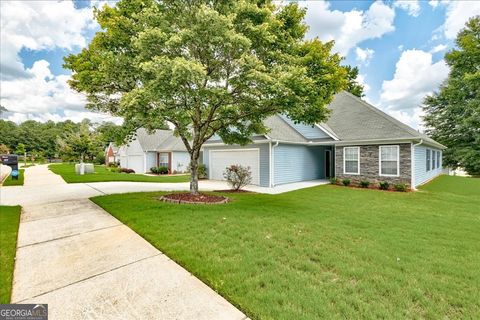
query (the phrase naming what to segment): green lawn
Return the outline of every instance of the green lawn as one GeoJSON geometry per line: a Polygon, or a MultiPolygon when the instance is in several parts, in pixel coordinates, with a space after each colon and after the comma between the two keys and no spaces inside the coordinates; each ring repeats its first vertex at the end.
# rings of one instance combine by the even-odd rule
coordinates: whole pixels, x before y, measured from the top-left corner
{"type": "Polygon", "coordinates": [[[94,201],[125,223],[166,254],[209,285],[253,319],[324,319],[380,318],[395,319],[416,318],[439,319],[480,319],[480,179],[443,176],[430,183],[419,192],[399,193],[357,189],[327,185],[276,195],[244,194],[226,194],[234,200],[227,205],[181,205],[165,203],[156,200],[161,193],[138,193],[95,197],[94,201]]]}
{"type": "Polygon", "coordinates": [[[21,208],[18,206],[0,206],[0,304],[6,304],[10,302],[11,290],[14,266],[14,261],[16,250],[17,235],[21,208]]]}
{"type": "Polygon", "coordinates": [[[18,180],[12,180],[12,178],[11,176],[7,177],[3,184],[3,186],[22,186],[24,183],[24,169],[19,169],[19,173],[18,180]]]}
{"type": "Polygon", "coordinates": [[[79,175],[75,174],[74,164],[50,164],[49,169],[55,173],[61,175],[64,180],[68,183],[102,182],[109,181],[124,181],[147,182],[189,182],[189,175],[164,176],[148,176],[140,174],[131,174],[111,172],[103,165],[95,165],[95,173],[91,174],[79,175]]]}

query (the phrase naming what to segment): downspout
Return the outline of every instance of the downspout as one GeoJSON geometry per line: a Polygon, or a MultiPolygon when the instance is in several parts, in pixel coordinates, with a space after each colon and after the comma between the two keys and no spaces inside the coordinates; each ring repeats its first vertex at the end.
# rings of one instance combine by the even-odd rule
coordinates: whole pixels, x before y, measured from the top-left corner
{"type": "Polygon", "coordinates": [[[278,146],[279,145],[279,141],[276,141],[275,145],[271,146],[271,141],[270,144],[270,159],[271,163],[270,168],[270,186],[273,187],[275,186],[274,175],[275,172],[274,167],[274,148],[278,146]]]}
{"type": "Polygon", "coordinates": [[[415,164],[414,153],[415,147],[420,145],[423,143],[423,139],[419,139],[421,140],[416,144],[411,143],[411,186],[412,190],[417,190],[415,184],[415,164]]]}

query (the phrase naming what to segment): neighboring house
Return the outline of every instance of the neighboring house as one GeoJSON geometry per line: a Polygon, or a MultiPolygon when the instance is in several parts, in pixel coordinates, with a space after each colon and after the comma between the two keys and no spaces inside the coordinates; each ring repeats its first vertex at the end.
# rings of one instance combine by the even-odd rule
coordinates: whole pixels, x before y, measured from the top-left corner
{"type": "Polygon", "coordinates": [[[327,121],[313,126],[295,123],[286,117],[279,115],[267,118],[265,123],[270,129],[269,134],[252,137],[253,143],[245,146],[233,145],[225,145],[218,136],[214,136],[203,145],[203,162],[207,168],[208,178],[216,180],[223,180],[223,172],[228,165],[235,164],[250,166],[252,174],[252,183],[260,186],[271,187],[281,184],[334,177],[341,179],[347,178],[354,182],[365,180],[372,182],[387,181],[394,183],[403,183],[416,187],[442,173],[442,150],[446,148],[441,144],[395,119],[350,93],[342,92],[335,96],[334,100],[328,107],[332,111],[327,121]]]}
{"type": "Polygon", "coordinates": [[[105,164],[107,165],[113,163],[117,163],[119,160],[118,153],[118,149],[113,142],[110,142],[106,149],[105,150],[105,164]]]}
{"type": "Polygon", "coordinates": [[[189,155],[181,139],[174,136],[172,130],[157,130],[152,134],[148,134],[146,130],[141,128],[137,130],[136,134],[133,140],[127,144],[119,147],[120,165],[123,168],[134,169],[136,173],[148,173],[152,167],[164,166],[168,168],[170,173],[184,172],[188,171],[190,159],[189,155]]]}

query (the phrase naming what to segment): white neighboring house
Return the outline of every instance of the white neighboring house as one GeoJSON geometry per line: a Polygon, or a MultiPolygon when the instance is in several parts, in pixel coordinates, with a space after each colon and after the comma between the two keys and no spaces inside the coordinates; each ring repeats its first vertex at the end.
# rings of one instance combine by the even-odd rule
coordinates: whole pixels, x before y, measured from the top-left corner
{"type": "Polygon", "coordinates": [[[134,140],[125,145],[122,145],[119,149],[120,167],[132,169],[137,173],[145,173],[150,172],[152,167],[164,166],[168,168],[170,173],[180,173],[187,172],[190,161],[190,157],[181,139],[173,135],[173,131],[169,130],[155,130],[153,134],[148,134],[145,129],[141,128],[137,130],[134,140]]]}

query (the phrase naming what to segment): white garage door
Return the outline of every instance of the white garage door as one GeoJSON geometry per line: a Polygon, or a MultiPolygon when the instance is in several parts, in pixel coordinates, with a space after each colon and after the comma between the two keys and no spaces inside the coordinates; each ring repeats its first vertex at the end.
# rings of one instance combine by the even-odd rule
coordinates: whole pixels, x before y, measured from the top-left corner
{"type": "Polygon", "coordinates": [[[252,184],[259,184],[259,149],[241,149],[239,150],[211,150],[209,154],[210,171],[209,174],[210,179],[215,180],[225,180],[223,176],[226,167],[233,165],[249,166],[252,174],[252,184]]]}
{"type": "Polygon", "coordinates": [[[129,155],[127,161],[127,168],[132,169],[136,172],[134,173],[144,173],[144,156],[142,155],[129,155]]]}

